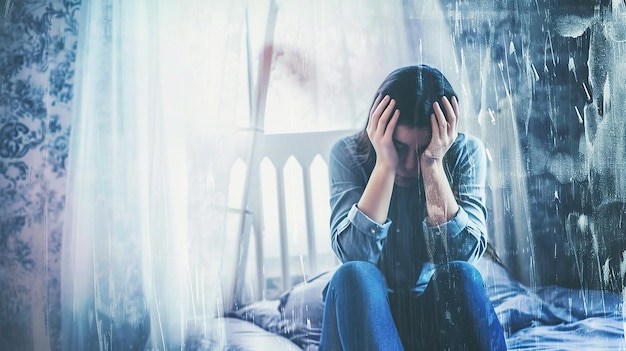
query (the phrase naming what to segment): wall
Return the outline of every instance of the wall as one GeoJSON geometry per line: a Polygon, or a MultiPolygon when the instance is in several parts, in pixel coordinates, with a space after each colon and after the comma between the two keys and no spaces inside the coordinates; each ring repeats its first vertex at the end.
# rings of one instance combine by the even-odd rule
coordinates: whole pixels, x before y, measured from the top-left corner
{"type": "Polygon", "coordinates": [[[626,4],[622,1],[566,0],[469,1],[464,2],[441,0],[454,39],[459,65],[467,80],[466,94],[474,104],[480,136],[494,155],[495,176],[491,184],[502,184],[511,191],[501,194],[502,212],[515,225],[505,225],[494,235],[509,241],[501,255],[515,256],[527,265],[516,268],[529,284],[557,284],[566,286],[621,291],[625,272],[624,255],[626,248],[626,183],[622,172],[626,164],[626,96],[624,55],[626,47],[626,4]],[[520,197],[511,196],[519,188],[525,188],[520,197]]]}

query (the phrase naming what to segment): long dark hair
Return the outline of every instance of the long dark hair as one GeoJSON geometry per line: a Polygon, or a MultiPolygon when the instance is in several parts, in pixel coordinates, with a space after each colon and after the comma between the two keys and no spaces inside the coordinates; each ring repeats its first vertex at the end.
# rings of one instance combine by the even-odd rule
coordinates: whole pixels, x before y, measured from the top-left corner
{"type": "MultiPolygon", "coordinates": [[[[400,116],[397,124],[410,127],[425,128],[431,129],[430,115],[434,113],[433,103],[445,96],[451,99],[453,95],[458,99],[457,95],[446,77],[438,69],[423,64],[399,68],[390,73],[380,85],[373,98],[371,106],[373,106],[378,95],[383,96],[387,95],[396,100],[396,109],[400,110],[400,116]]],[[[360,133],[358,141],[358,153],[362,156],[364,161],[374,156],[373,147],[366,132],[366,128],[370,109],[368,114],[364,128],[360,133]]]]}

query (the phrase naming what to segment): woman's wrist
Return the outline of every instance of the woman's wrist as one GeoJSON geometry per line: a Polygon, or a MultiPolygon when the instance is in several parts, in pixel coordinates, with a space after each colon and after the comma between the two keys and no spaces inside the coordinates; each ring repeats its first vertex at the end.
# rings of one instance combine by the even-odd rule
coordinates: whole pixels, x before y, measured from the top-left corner
{"type": "Polygon", "coordinates": [[[443,157],[434,157],[426,156],[422,154],[420,157],[420,165],[422,169],[422,171],[426,168],[431,167],[438,166],[443,164],[443,157]]]}
{"type": "Polygon", "coordinates": [[[395,174],[397,169],[397,165],[392,162],[389,162],[381,160],[376,160],[376,162],[374,168],[385,174],[390,176],[391,177],[395,177],[395,174]]]}

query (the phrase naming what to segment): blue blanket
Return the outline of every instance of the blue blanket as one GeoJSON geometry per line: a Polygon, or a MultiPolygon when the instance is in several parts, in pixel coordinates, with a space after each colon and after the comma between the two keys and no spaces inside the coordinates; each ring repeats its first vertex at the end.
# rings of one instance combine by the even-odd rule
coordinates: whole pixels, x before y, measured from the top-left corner
{"type": "MultiPolygon", "coordinates": [[[[504,267],[487,258],[482,258],[476,266],[483,276],[487,292],[504,329],[509,350],[570,350],[575,351],[594,350],[626,350],[624,332],[623,299],[621,295],[606,291],[570,289],[554,286],[546,286],[532,290],[512,278],[504,267]]],[[[286,338],[302,349],[308,351],[316,351],[319,340],[323,308],[322,291],[335,270],[331,270],[313,278],[305,283],[297,285],[283,294],[280,299],[257,302],[233,311],[229,316],[253,323],[268,333],[286,338]]]]}

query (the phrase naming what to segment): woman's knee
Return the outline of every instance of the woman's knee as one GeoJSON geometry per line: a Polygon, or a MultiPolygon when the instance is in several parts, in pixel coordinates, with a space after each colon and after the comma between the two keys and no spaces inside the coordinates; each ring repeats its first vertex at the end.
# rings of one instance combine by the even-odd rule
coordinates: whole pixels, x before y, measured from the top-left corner
{"type": "Polygon", "coordinates": [[[337,289],[347,289],[353,292],[379,290],[386,294],[386,287],[383,275],[375,265],[369,262],[361,261],[350,261],[341,265],[334,274],[330,283],[330,287],[337,289]]]}
{"type": "Polygon", "coordinates": [[[458,288],[465,287],[470,288],[475,287],[484,288],[482,277],[478,270],[471,264],[465,261],[452,261],[438,267],[435,272],[434,278],[438,281],[446,281],[458,288]]]}

